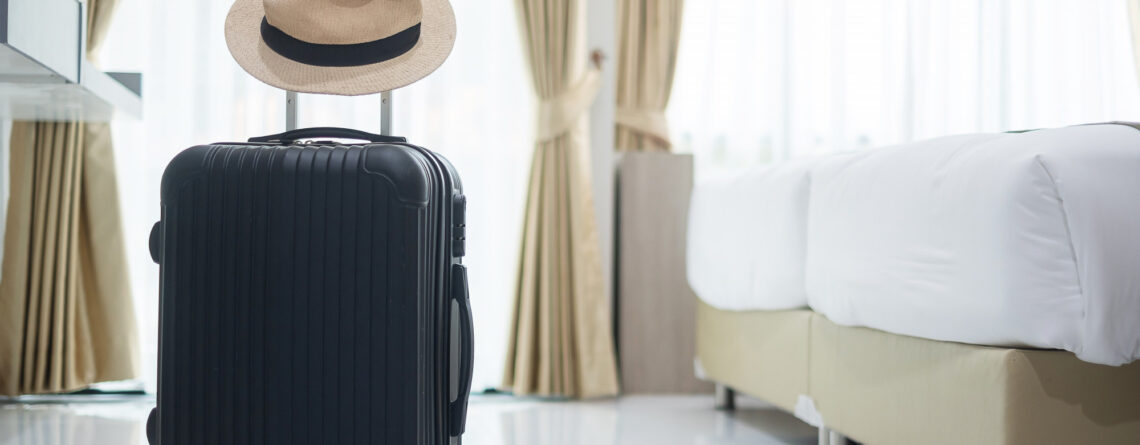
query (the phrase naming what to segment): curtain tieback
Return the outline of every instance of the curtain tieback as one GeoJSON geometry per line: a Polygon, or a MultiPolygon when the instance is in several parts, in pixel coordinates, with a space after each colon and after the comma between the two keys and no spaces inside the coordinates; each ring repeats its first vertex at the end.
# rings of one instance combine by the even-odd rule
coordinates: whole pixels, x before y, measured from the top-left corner
{"type": "Polygon", "coordinates": [[[617,124],[661,141],[670,146],[669,127],[664,111],[655,109],[637,108],[618,106],[615,118],[617,124]]]}
{"type": "Polygon", "coordinates": [[[549,141],[569,131],[587,111],[594,101],[601,86],[601,78],[599,70],[591,67],[583,75],[580,79],[560,94],[552,98],[541,100],[539,108],[539,120],[537,136],[539,142],[549,141]]]}

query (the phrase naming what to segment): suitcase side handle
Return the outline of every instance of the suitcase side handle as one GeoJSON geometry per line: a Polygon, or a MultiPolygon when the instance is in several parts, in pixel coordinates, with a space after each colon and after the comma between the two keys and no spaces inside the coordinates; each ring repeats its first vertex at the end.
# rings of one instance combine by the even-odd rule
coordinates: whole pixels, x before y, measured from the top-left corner
{"type": "Polygon", "coordinates": [[[473,357],[474,349],[473,338],[474,334],[467,280],[466,268],[461,265],[453,265],[452,269],[453,285],[453,297],[457,302],[460,327],[460,369],[458,396],[450,407],[450,436],[461,436],[464,432],[469,396],[471,389],[473,373],[473,357]]]}
{"type": "Polygon", "coordinates": [[[332,138],[354,139],[365,140],[376,143],[405,143],[407,138],[395,136],[386,136],[352,129],[337,127],[312,127],[310,128],[296,129],[277,134],[249,138],[248,142],[255,143],[274,143],[291,144],[295,141],[301,139],[332,138]]]}

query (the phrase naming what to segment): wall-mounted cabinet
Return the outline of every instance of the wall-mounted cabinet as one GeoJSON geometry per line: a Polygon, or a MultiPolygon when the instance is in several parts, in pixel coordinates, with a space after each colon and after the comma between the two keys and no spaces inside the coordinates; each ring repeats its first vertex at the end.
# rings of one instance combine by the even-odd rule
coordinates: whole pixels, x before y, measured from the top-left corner
{"type": "Polygon", "coordinates": [[[0,0],[0,119],[109,121],[117,112],[137,118],[141,115],[141,75],[137,73],[108,73],[97,70],[85,57],[86,2],[74,0],[0,0]]]}

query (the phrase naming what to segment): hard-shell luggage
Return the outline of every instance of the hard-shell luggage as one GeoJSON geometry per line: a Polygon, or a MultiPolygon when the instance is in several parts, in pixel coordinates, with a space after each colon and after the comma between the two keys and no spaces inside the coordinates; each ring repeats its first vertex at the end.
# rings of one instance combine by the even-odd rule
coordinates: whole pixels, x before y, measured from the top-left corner
{"type": "Polygon", "coordinates": [[[253,139],[246,143],[221,143],[187,148],[170,163],[163,176],[161,190],[162,217],[151,233],[151,252],[161,271],[158,403],[147,425],[151,445],[421,444],[430,445],[456,443],[463,432],[472,371],[473,335],[465,266],[461,265],[465,241],[465,200],[457,173],[443,157],[398,138],[338,128],[309,128],[253,139]],[[324,140],[331,138],[364,139],[369,143],[345,144],[324,140]]]}

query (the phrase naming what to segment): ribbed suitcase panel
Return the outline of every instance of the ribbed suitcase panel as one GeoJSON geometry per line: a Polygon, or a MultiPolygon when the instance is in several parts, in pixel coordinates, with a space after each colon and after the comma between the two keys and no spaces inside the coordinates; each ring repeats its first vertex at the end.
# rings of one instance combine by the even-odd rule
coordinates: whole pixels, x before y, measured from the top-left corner
{"type": "Polygon", "coordinates": [[[162,445],[364,443],[412,444],[435,440],[422,428],[441,419],[424,419],[426,413],[439,412],[438,391],[425,371],[435,368],[435,326],[427,297],[427,207],[396,200],[389,179],[364,172],[364,147],[287,149],[214,147],[205,158],[201,171],[181,181],[173,198],[164,203],[162,328],[160,381],[161,439],[162,445]]]}

